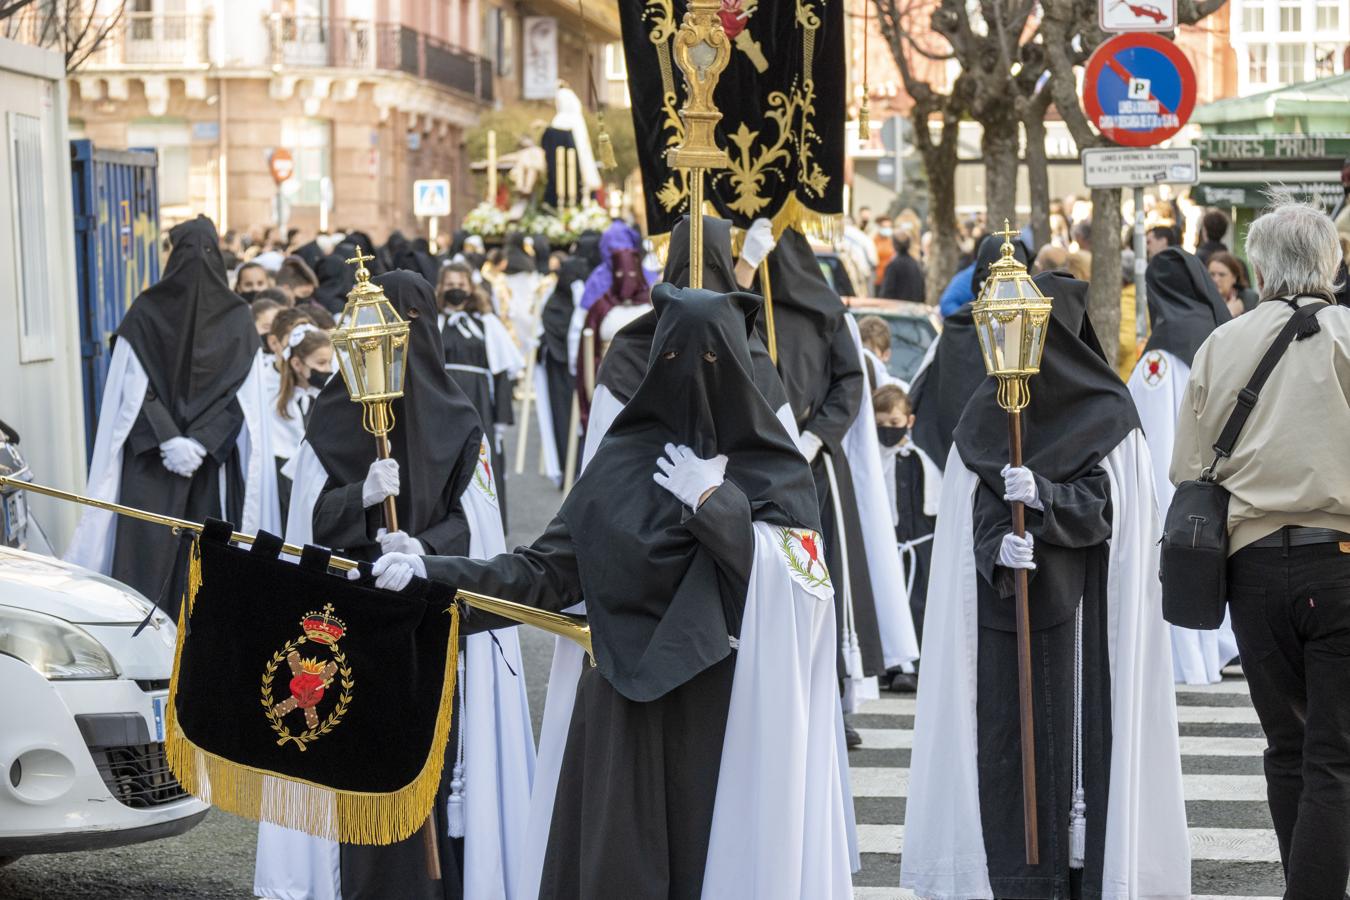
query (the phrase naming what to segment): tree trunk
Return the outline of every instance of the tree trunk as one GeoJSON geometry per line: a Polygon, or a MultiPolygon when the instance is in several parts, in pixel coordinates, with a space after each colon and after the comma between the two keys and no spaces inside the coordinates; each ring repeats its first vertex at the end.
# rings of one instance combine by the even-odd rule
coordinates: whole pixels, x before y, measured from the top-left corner
{"type": "Polygon", "coordinates": [[[1049,92],[1043,88],[1041,93],[1029,101],[1023,123],[1026,130],[1025,164],[1027,168],[1030,199],[1030,225],[1035,245],[1032,249],[1033,254],[1050,241],[1049,215],[1050,193],[1046,144],[1046,131],[1044,117],[1048,106],[1049,92]]]}
{"type": "Polygon", "coordinates": [[[1092,221],[1093,252],[1088,303],[1089,318],[1110,364],[1115,368],[1120,341],[1122,272],[1120,247],[1121,219],[1121,195],[1118,189],[1098,189],[1091,192],[1093,208],[1092,221]]]}
{"type": "MultiPolygon", "coordinates": [[[[1018,119],[1010,114],[984,120],[981,146],[985,173],[987,220],[991,230],[996,231],[1002,228],[1005,219],[1016,225],[1016,190],[1019,159],[1018,144],[1018,119]]],[[[1010,108],[1013,100],[1009,97],[1007,101],[1010,108]]]]}
{"type": "MultiPolygon", "coordinates": [[[[925,283],[926,301],[931,305],[937,304],[942,292],[957,269],[960,253],[956,208],[957,132],[960,124],[954,121],[944,124],[940,142],[921,145],[929,187],[929,215],[933,238],[925,269],[925,283]]],[[[922,127],[928,127],[925,121],[922,127]]]]}

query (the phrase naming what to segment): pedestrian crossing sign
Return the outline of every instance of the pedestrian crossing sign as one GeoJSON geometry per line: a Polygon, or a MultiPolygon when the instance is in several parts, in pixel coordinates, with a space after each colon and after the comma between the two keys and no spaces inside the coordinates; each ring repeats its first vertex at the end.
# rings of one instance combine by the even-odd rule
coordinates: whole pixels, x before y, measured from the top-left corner
{"type": "Polygon", "coordinates": [[[450,182],[445,179],[426,179],[414,181],[414,215],[418,217],[430,217],[449,216],[451,211],[450,182]]]}

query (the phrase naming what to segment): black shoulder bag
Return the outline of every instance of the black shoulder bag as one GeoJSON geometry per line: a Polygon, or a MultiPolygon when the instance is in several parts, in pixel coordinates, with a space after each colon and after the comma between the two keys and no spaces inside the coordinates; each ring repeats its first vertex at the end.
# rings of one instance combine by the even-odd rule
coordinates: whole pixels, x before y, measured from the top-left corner
{"type": "Polygon", "coordinates": [[[1327,304],[1319,302],[1297,308],[1258,364],[1246,387],[1237,394],[1236,405],[1213,448],[1216,458],[1198,479],[1179,483],[1166,514],[1161,545],[1161,570],[1163,617],[1172,625],[1205,630],[1218,628],[1224,620],[1227,599],[1226,574],[1229,544],[1228,523],[1229,491],[1217,482],[1215,473],[1220,461],[1229,457],[1265,383],[1290,343],[1319,331],[1314,318],[1327,304]]]}

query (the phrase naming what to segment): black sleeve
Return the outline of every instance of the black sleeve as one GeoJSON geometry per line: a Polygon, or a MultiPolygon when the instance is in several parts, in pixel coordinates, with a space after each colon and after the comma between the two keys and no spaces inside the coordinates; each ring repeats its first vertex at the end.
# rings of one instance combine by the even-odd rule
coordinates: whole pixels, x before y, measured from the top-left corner
{"type": "Polygon", "coordinates": [[[1065,548],[1075,549],[1099,545],[1111,537],[1111,504],[1109,475],[1100,467],[1094,467],[1086,476],[1067,483],[1053,483],[1035,474],[1038,496],[1044,508],[1041,512],[1027,507],[1027,529],[1037,540],[1065,548]]]}
{"type": "Polygon", "coordinates": [[[314,544],[348,550],[375,544],[377,531],[383,522],[380,504],[369,508],[364,507],[362,497],[363,482],[341,485],[337,485],[330,479],[320,494],[314,508],[312,520],[314,544]]]}
{"type": "Polygon", "coordinates": [[[445,517],[422,532],[411,536],[422,542],[426,555],[450,556],[467,554],[470,531],[466,515],[461,504],[456,500],[445,517]]]}
{"type": "Polygon", "coordinates": [[[725,482],[709,495],[696,512],[686,509],[684,523],[692,535],[711,552],[722,570],[740,590],[736,592],[743,596],[748,587],[753,562],[754,538],[750,504],[744,493],[732,482],[725,482]]]}
{"type": "Polygon", "coordinates": [[[228,459],[244,423],[244,412],[234,395],[220,399],[189,424],[186,430],[187,436],[199,442],[216,462],[222,464],[228,459]]]}
{"type": "Polygon", "coordinates": [[[181,434],[167,408],[158,397],[153,388],[147,388],[137,420],[127,438],[127,446],[133,455],[138,455],[157,448],[166,441],[181,434]]]}
{"type": "MultiPolygon", "coordinates": [[[[557,612],[579,603],[582,592],[574,547],[566,524],[556,517],[546,530],[532,545],[485,560],[448,556],[429,556],[424,559],[429,578],[454,587],[557,612]]],[[[473,623],[470,630],[481,630],[517,624],[475,611],[471,616],[473,623]]]]}
{"type": "MultiPolygon", "coordinates": [[[[511,425],[515,424],[513,405],[513,392],[514,382],[506,371],[491,376],[494,380],[494,423],[499,424],[511,425]]],[[[495,442],[495,435],[489,437],[490,442],[495,442]]]]}
{"type": "Polygon", "coordinates": [[[803,430],[810,430],[827,443],[838,443],[842,441],[858,412],[863,399],[864,377],[858,352],[846,323],[841,322],[831,339],[830,370],[830,385],[825,399],[809,420],[803,425],[803,430]]]}

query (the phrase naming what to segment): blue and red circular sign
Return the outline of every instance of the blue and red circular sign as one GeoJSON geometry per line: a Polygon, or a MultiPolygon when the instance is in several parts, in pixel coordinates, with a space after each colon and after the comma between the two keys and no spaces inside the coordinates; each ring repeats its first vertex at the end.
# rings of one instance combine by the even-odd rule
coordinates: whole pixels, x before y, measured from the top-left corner
{"type": "Polygon", "coordinates": [[[1105,137],[1120,145],[1141,147],[1155,145],[1177,133],[1188,121],[1196,102],[1196,78],[1190,63],[1172,41],[1151,33],[1117,35],[1100,45],[1089,59],[1084,77],[1083,94],[1085,112],[1105,137]]]}

